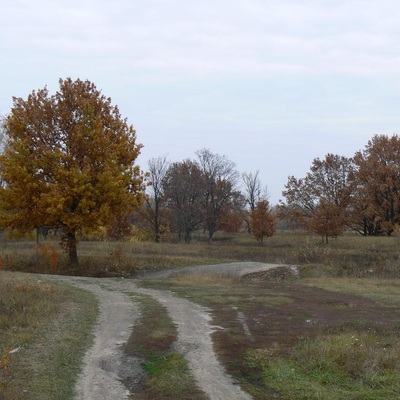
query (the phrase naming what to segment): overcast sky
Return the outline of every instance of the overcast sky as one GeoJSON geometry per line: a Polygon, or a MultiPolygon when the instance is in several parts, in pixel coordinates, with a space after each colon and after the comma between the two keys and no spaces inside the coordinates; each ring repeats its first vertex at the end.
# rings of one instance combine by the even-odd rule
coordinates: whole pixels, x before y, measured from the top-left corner
{"type": "Polygon", "coordinates": [[[148,159],[166,154],[172,162],[194,157],[196,149],[207,148],[234,161],[240,172],[260,170],[260,177],[268,189],[272,203],[277,203],[289,175],[303,178],[315,157],[323,158],[328,153],[350,156],[364,147],[374,134],[400,133],[400,4],[394,0],[209,0],[195,1],[171,0],[35,0],[8,0],[2,4],[0,16],[0,53],[1,57],[0,116],[11,110],[13,96],[26,98],[32,90],[47,86],[52,94],[57,90],[59,78],[88,79],[96,84],[137,130],[138,141],[144,145],[138,164],[145,170],[148,159]]]}

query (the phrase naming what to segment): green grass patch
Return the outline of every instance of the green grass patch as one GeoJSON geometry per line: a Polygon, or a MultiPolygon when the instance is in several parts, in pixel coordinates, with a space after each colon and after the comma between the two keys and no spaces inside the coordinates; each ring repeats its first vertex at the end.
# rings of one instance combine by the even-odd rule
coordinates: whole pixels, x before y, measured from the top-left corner
{"type": "Polygon", "coordinates": [[[373,332],[355,332],[337,335],[322,335],[312,339],[307,338],[303,339],[294,347],[290,351],[286,357],[276,357],[269,352],[249,350],[246,361],[249,365],[262,369],[261,375],[265,385],[271,387],[280,393],[283,399],[337,400],[358,399],[383,400],[399,398],[400,394],[399,368],[400,364],[400,341],[396,334],[377,334],[373,332]]]}
{"type": "Polygon", "coordinates": [[[77,376],[81,369],[81,360],[92,339],[91,331],[97,317],[97,302],[94,295],[79,289],[39,281],[32,276],[0,272],[0,306],[4,312],[0,313],[0,339],[1,359],[7,360],[6,369],[2,368],[1,374],[3,395],[8,399],[49,399],[72,399],[74,395],[74,388],[77,376]]]}
{"type": "Polygon", "coordinates": [[[125,351],[130,355],[137,357],[142,360],[142,365],[146,375],[142,382],[142,387],[139,394],[133,394],[143,400],[159,399],[190,400],[203,400],[207,398],[197,386],[193,376],[189,370],[184,356],[173,351],[173,344],[177,336],[177,329],[168,315],[166,308],[155,300],[148,296],[128,293],[133,300],[139,303],[141,314],[141,319],[134,327],[125,351]]]}
{"type": "Polygon", "coordinates": [[[158,357],[148,364],[146,369],[149,374],[145,382],[147,399],[163,399],[167,400],[171,399],[182,400],[206,400],[207,396],[203,393],[195,386],[192,375],[189,373],[186,361],[183,356],[175,353],[169,353],[161,357],[158,357]]]}

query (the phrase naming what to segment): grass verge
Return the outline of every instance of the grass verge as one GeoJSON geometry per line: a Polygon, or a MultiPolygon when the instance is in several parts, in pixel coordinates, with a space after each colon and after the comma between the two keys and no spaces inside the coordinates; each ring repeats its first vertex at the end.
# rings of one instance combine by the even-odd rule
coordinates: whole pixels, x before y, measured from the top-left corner
{"type": "Polygon", "coordinates": [[[173,344],[176,339],[177,332],[176,327],[169,317],[166,309],[155,300],[148,296],[129,293],[130,297],[141,306],[141,318],[134,328],[125,350],[129,355],[140,358],[146,375],[142,382],[142,388],[132,395],[134,399],[149,400],[155,399],[164,400],[206,400],[204,393],[197,387],[193,377],[189,370],[184,356],[173,352],[173,344]]]}
{"type": "Polygon", "coordinates": [[[91,331],[97,315],[97,300],[91,293],[67,286],[39,281],[34,276],[2,272],[0,270],[0,307],[2,311],[0,315],[0,349],[3,362],[1,373],[2,386],[1,395],[6,399],[31,400],[72,399],[74,395],[74,387],[77,376],[81,368],[81,360],[92,339],[91,331]]]}

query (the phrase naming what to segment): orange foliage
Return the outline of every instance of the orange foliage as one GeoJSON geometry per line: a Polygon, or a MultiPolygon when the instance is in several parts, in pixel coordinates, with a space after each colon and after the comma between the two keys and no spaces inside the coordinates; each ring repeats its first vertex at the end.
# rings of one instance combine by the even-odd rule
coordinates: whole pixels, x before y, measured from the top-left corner
{"type": "MultiPolygon", "coordinates": [[[[76,249],[79,233],[85,230],[93,230],[99,226],[107,226],[114,215],[127,207],[135,207],[141,202],[143,189],[142,184],[143,178],[139,167],[134,164],[142,146],[136,143],[136,131],[121,116],[117,107],[111,105],[111,99],[106,97],[89,81],[73,80],[59,80],[60,90],[50,97],[47,88],[31,92],[27,99],[15,98],[11,113],[5,120],[4,126],[9,139],[8,144],[0,158],[1,175],[6,185],[0,188],[0,200],[4,211],[0,216],[0,224],[14,231],[25,233],[41,226],[60,228],[64,235],[63,243],[69,254],[71,263],[78,263],[76,249]]],[[[57,261],[53,253],[53,265],[57,261]]]]}
{"type": "Polygon", "coordinates": [[[46,243],[42,245],[35,244],[35,251],[52,269],[56,270],[58,267],[59,260],[59,256],[57,251],[53,243],[46,243]]]}
{"type": "Polygon", "coordinates": [[[347,209],[351,201],[352,192],[354,185],[352,181],[353,165],[351,160],[345,157],[332,154],[327,154],[323,161],[318,158],[314,159],[309,171],[305,178],[298,179],[293,176],[289,177],[288,182],[285,187],[283,194],[286,199],[286,204],[281,204],[280,210],[283,217],[291,222],[296,226],[300,226],[312,232],[320,234],[326,237],[336,237],[344,231],[345,225],[348,221],[348,216],[347,209]]]}
{"type": "Polygon", "coordinates": [[[235,210],[231,209],[227,208],[229,209],[224,210],[221,217],[220,228],[222,231],[230,233],[236,233],[240,231],[242,229],[244,221],[242,216],[235,210]]]}
{"type": "Polygon", "coordinates": [[[345,210],[335,204],[322,202],[318,206],[312,218],[309,222],[309,230],[320,235],[325,238],[326,242],[328,242],[328,237],[336,237],[344,233],[345,229],[345,210]]]}
{"type": "Polygon", "coordinates": [[[251,211],[251,229],[253,234],[258,241],[263,244],[264,237],[268,237],[272,236],[275,232],[275,219],[272,213],[267,200],[263,200],[258,202],[254,210],[251,211]]]}
{"type": "Polygon", "coordinates": [[[354,176],[354,180],[357,185],[353,198],[352,213],[354,224],[358,224],[360,231],[365,234],[375,234],[384,233],[390,235],[395,231],[400,222],[400,137],[396,135],[390,137],[385,135],[375,135],[367,144],[363,150],[356,153],[354,157],[354,161],[356,168],[354,176]]]}

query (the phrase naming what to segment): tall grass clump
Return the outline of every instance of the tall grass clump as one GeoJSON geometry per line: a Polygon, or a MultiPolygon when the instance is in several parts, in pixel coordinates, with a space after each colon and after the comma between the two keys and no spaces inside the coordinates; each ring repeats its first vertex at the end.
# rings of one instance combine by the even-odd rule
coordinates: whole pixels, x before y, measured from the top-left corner
{"type": "Polygon", "coordinates": [[[334,258],[335,254],[334,250],[331,245],[325,243],[320,241],[315,238],[307,236],[303,242],[295,248],[293,254],[299,264],[310,264],[314,263],[327,264],[331,263],[334,258]]]}

